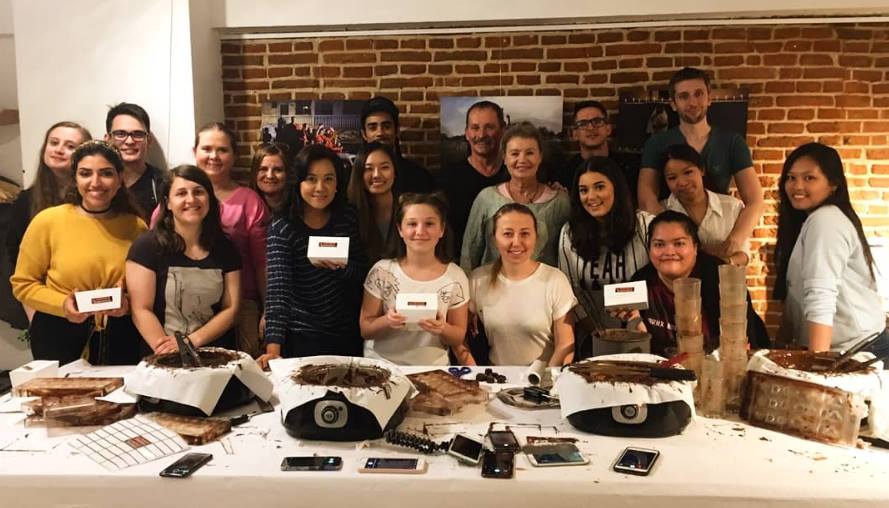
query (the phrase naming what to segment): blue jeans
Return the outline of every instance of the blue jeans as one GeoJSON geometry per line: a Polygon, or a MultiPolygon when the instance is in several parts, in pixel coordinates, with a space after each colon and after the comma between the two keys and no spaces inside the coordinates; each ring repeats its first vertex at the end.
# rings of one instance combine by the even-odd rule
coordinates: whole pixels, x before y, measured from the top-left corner
{"type": "Polygon", "coordinates": [[[889,358],[884,358],[889,356],[889,328],[886,328],[880,335],[875,342],[870,345],[866,350],[878,357],[884,357],[883,364],[884,362],[884,371],[889,367],[889,358]]]}

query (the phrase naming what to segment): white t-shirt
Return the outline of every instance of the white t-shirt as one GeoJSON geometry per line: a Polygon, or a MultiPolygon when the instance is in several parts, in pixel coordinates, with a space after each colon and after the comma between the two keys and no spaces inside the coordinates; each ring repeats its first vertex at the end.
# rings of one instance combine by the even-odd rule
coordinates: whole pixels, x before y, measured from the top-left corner
{"type": "MultiPolygon", "coordinates": [[[[449,263],[443,275],[431,281],[419,281],[412,279],[405,274],[395,259],[385,259],[377,262],[370,270],[364,284],[364,289],[371,295],[381,300],[384,313],[395,307],[396,295],[401,292],[406,293],[434,293],[438,295],[438,319],[445,319],[449,310],[463,306],[470,300],[469,283],[465,274],[455,263],[449,263]]],[[[364,355],[371,358],[382,359],[401,365],[448,365],[448,348],[439,337],[421,329],[385,329],[376,340],[366,340],[364,344],[364,355]]]]}
{"type": "Polygon", "coordinates": [[[577,303],[570,284],[564,273],[553,267],[540,263],[537,270],[524,280],[516,281],[508,279],[501,273],[494,288],[490,284],[490,272],[492,265],[485,265],[474,270],[471,276],[472,297],[471,308],[483,323],[490,347],[490,359],[493,365],[528,365],[537,359],[549,361],[554,349],[553,321],[567,314],[577,303]]]}

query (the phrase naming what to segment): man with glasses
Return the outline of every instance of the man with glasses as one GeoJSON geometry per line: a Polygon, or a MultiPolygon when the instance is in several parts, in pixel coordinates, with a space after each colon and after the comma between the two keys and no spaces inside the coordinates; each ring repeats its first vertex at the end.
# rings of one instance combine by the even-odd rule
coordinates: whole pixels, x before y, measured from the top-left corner
{"type": "Polygon", "coordinates": [[[123,182],[141,210],[141,217],[148,223],[152,212],[159,202],[162,174],[161,170],[147,163],[147,154],[151,142],[150,127],[150,119],[146,111],[138,105],[124,102],[111,107],[106,116],[106,129],[105,140],[117,147],[120,152],[124,165],[123,182]]]}
{"type": "Polygon", "coordinates": [[[601,102],[593,100],[578,102],[574,109],[574,121],[570,127],[571,139],[578,143],[579,152],[566,163],[561,171],[550,178],[551,182],[557,182],[567,189],[572,188],[575,171],[583,162],[593,156],[608,157],[615,161],[623,169],[629,188],[635,192],[638,166],[622,154],[611,151],[608,143],[612,133],[612,125],[609,121],[607,110],[601,102]]]}
{"type": "Polygon", "coordinates": [[[744,206],[732,230],[722,246],[720,257],[727,257],[740,250],[758,223],[764,207],[763,191],[754,168],[750,151],[743,137],[736,133],[710,126],[706,115],[710,104],[710,79],[705,71],[687,66],[674,74],[669,83],[670,105],[679,117],[679,125],[651,137],[644,145],[638,184],[639,208],[657,214],[665,209],[659,201],[667,196],[663,175],[663,155],[667,148],[676,144],[687,144],[699,152],[704,161],[709,190],[726,194],[733,178],[744,206]]]}

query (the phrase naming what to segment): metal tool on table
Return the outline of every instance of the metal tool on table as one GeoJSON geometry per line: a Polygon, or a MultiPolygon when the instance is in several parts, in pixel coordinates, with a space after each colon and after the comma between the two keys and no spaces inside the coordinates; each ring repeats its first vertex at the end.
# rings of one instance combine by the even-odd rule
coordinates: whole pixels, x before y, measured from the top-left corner
{"type": "Polygon", "coordinates": [[[471,368],[465,366],[460,367],[449,367],[448,372],[458,378],[471,373],[471,368]]]}
{"type": "Polygon", "coordinates": [[[174,335],[177,341],[182,367],[187,368],[192,368],[203,367],[200,358],[189,337],[181,332],[176,331],[174,335]]]}
{"type": "Polygon", "coordinates": [[[833,361],[825,370],[830,371],[835,371],[851,360],[854,355],[871,345],[879,338],[882,333],[882,330],[869,336],[857,343],[833,361]]]}

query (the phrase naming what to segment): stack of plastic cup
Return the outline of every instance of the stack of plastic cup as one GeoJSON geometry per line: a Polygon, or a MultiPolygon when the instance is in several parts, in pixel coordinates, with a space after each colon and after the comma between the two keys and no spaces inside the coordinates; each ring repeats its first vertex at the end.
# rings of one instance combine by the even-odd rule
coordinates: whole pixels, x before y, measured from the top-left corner
{"type": "MultiPolygon", "coordinates": [[[[695,278],[684,278],[673,281],[675,316],[675,322],[677,329],[677,339],[679,351],[689,355],[682,363],[687,369],[694,370],[699,380],[702,378],[702,369],[704,353],[704,339],[702,330],[700,280],[695,278]]],[[[700,383],[695,390],[695,398],[699,401],[700,383]]]]}
{"type": "Polygon", "coordinates": [[[726,406],[732,410],[736,410],[740,407],[743,381],[746,374],[747,356],[747,299],[746,272],[744,268],[731,265],[720,265],[719,269],[720,315],[720,358],[723,368],[724,385],[726,390],[725,399],[726,406]]]}
{"type": "Polygon", "coordinates": [[[723,366],[721,361],[712,355],[706,355],[703,361],[703,374],[701,382],[702,386],[701,393],[702,397],[701,412],[704,416],[719,418],[725,416],[725,394],[723,372],[723,366]]]}

